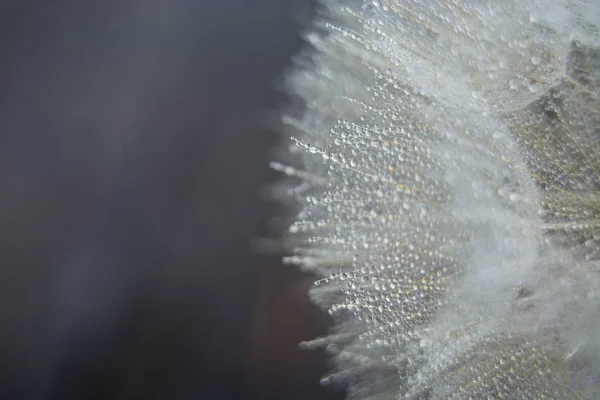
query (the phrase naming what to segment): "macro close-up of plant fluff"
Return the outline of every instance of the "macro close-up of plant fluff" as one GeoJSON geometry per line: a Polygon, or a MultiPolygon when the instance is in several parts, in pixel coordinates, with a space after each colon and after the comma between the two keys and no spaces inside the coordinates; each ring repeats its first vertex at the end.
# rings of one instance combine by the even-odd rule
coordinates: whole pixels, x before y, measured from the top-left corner
{"type": "Polygon", "coordinates": [[[308,44],[286,75],[286,89],[296,101],[283,118],[290,146],[270,166],[288,176],[280,184],[277,196],[298,206],[285,240],[288,255],[284,260],[320,276],[309,293],[316,304],[329,311],[335,324],[328,335],[301,344],[307,348],[325,348],[335,362],[322,383],[346,386],[348,399],[599,399],[600,389],[600,4],[594,1],[564,0],[449,0],[439,1],[393,0],[322,0],[315,24],[305,35],[308,44]]]}

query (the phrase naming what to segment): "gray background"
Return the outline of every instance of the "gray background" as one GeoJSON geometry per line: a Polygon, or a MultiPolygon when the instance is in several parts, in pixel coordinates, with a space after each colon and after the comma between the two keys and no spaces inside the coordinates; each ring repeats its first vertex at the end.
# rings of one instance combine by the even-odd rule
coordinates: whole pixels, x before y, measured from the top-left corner
{"type": "Polygon", "coordinates": [[[271,217],[286,213],[282,207],[260,200],[260,187],[276,178],[266,165],[281,136],[268,127],[269,113],[287,101],[273,86],[301,44],[299,32],[315,12],[308,0],[204,0],[4,1],[0,4],[0,399],[341,399],[341,391],[319,387],[318,380],[328,368],[322,353],[297,351],[297,342],[325,333],[327,320],[308,301],[305,293],[311,279],[280,263],[278,255],[262,255],[252,251],[252,238],[278,235],[267,227],[271,217]]]}

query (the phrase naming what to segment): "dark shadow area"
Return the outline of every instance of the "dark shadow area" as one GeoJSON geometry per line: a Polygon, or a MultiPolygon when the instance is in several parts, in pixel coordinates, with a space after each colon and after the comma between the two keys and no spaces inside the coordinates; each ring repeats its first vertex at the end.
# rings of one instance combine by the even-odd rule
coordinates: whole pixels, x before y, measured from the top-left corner
{"type": "Polygon", "coordinates": [[[8,1],[0,3],[0,327],[0,399],[63,399],[341,399],[343,394],[320,386],[318,380],[328,370],[324,353],[297,350],[297,343],[325,333],[328,320],[309,303],[306,292],[312,279],[281,263],[279,254],[259,254],[251,248],[254,238],[274,235],[267,228],[270,219],[285,212],[282,207],[260,200],[260,188],[278,177],[267,168],[271,152],[282,136],[259,121],[288,100],[273,85],[302,44],[300,33],[314,13],[309,0],[202,0],[8,1]]]}

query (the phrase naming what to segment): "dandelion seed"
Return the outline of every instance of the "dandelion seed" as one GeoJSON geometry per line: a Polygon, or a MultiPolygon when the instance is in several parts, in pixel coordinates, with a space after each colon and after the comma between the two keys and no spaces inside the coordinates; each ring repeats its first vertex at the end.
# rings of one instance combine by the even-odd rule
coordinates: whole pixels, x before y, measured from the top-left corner
{"type": "Polygon", "coordinates": [[[272,164],[289,175],[310,177],[295,194],[300,210],[286,240],[291,253],[287,260],[311,269],[323,277],[310,293],[316,303],[331,311],[337,325],[331,336],[314,341],[314,346],[330,344],[338,367],[322,382],[347,384],[349,399],[475,399],[600,398],[600,24],[598,3],[566,0],[443,1],[389,0],[340,2],[323,0],[323,11],[316,23],[322,32],[308,35],[314,48],[288,76],[290,92],[305,104],[298,119],[286,118],[300,148],[304,171],[272,164]]]}

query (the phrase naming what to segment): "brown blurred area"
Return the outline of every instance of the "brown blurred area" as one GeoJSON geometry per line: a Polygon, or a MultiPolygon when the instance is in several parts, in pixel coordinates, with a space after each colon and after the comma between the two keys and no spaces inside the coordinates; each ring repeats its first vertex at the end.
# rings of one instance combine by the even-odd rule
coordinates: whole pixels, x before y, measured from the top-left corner
{"type": "Polygon", "coordinates": [[[273,87],[292,56],[303,46],[299,35],[315,11],[308,0],[230,0],[219,2],[203,0],[109,0],[100,2],[11,0],[0,2],[0,399],[342,399],[343,391],[319,386],[318,380],[329,369],[324,352],[300,351],[297,343],[326,333],[328,320],[309,301],[306,293],[313,278],[280,263],[280,254],[261,254],[252,249],[255,238],[278,236],[267,227],[273,217],[287,213],[284,207],[260,199],[261,188],[279,177],[267,168],[272,153],[283,137],[260,121],[289,100],[273,87]]]}

